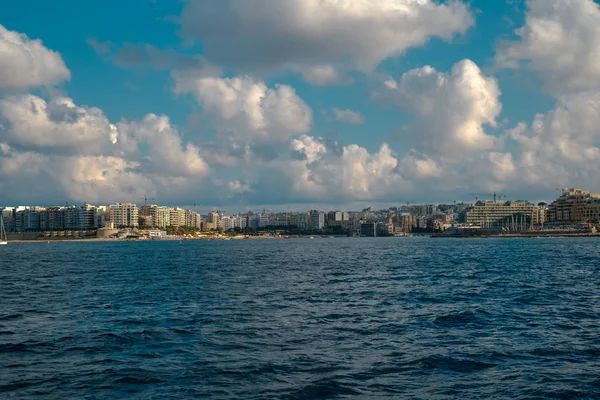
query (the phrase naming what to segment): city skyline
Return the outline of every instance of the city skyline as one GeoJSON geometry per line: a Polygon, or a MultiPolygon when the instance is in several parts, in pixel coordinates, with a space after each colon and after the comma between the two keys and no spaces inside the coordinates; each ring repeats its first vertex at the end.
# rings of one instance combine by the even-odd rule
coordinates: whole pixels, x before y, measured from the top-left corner
{"type": "Polygon", "coordinates": [[[411,0],[354,1],[256,0],[250,6],[234,0],[174,1],[131,0],[127,8],[115,0],[88,2],[76,8],[67,3],[32,0],[4,4],[0,20],[0,195],[4,204],[109,204],[117,201],[141,203],[146,196],[162,204],[208,211],[216,207],[235,212],[257,209],[285,210],[382,208],[409,202],[443,204],[474,201],[470,193],[505,193],[514,200],[551,201],[560,187],[582,187],[600,193],[600,31],[600,2],[592,0],[455,1],[411,0]]]}
{"type": "Polygon", "coordinates": [[[474,194],[480,196],[492,196],[494,200],[479,200],[474,203],[459,203],[444,205],[406,203],[405,205],[380,209],[367,208],[360,210],[323,210],[311,209],[307,212],[262,210],[228,214],[223,210],[212,211],[205,214],[194,210],[147,203],[148,197],[140,207],[133,203],[117,203],[96,206],[91,204],[44,207],[36,206],[0,207],[2,226],[6,226],[7,232],[23,240],[37,240],[45,238],[72,239],[76,238],[117,239],[171,239],[191,235],[197,238],[225,234],[240,237],[248,235],[314,234],[358,236],[404,236],[412,234],[428,234],[448,237],[482,235],[526,234],[531,235],[537,234],[596,235],[600,222],[600,194],[577,188],[563,188],[560,195],[551,204],[509,200],[502,193],[474,194]]]}

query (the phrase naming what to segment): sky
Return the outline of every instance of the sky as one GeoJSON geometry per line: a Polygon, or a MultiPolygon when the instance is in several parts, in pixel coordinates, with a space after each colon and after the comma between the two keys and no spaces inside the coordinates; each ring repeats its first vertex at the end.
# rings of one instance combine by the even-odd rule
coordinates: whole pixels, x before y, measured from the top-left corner
{"type": "Polygon", "coordinates": [[[250,209],[297,210],[397,206],[407,202],[442,203],[472,200],[497,191],[514,200],[553,200],[563,187],[579,187],[600,193],[600,6],[594,0],[285,0],[132,0],[128,1],[3,0],[0,12],[0,198],[5,205],[141,202],[148,196],[155,203],[241,211],[250,209]]]}

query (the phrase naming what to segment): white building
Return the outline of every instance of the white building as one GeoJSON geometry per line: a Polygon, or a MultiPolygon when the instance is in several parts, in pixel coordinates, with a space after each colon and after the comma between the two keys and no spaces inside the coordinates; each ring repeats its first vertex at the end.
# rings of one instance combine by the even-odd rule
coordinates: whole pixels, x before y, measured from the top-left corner
{"type": "Polygon", "coordinates": [[[169,212],[170,226],[177,227],[183,226],[186,225],[186,212],[185,210],[181,208],[176,207],[174,208],[169,208],[169,212]]]}
{"type": "Polygon", "coordinates": [[[245,216],[239,215],[237,215],[233,217],[233,227],[236,228],[242,229],[242,230],[247,227],[247,219],[245,216]]]}
{"type": "Polygon", "coordinates": [[[153,223],[154,226],[158,228],[165,228],[171,225],[170,220],[170,212],[169,207],[163,206],[157,206],[152,208],[151,214],[153,223]]]}
{"type": "Polygon", "coordinates": [[[324,212],[319,211],[315,210],[311,210],[309,213],[310,219],[310,225],[311,229],[318,230],[322,230],[324,227],[324,223],[325,219],[324,216],[324,212]]]}
{"type": "Polygon", "coordinates": [[[110,206],[110,220],[115,228],[123,227],[138,228],[138,209],[136,204],[130,203],[116,203],[110,206]]]}
{"type": "Polygon", "coordinates": [[[298,230],[306,230],[310,229],[309,216],[309,214],[305,213],[298,213],[296,217],[295,224],[298,230]]]}
{"type": "Polygon", "coordinates": [[[199,229],[201,225],[201,219],[200,215],[196,212],[190,210],[186,210],[185,215],[185,224],[186,226],[195,228],[199,229]]]}
{"type": "Polygon", "coordinates": [[[234,227],[234,221],[232,217],[228,216],[222,216],[220,219],[222,229],[224,230],[222,231],[227,231],[233,229],[234,227]]]}

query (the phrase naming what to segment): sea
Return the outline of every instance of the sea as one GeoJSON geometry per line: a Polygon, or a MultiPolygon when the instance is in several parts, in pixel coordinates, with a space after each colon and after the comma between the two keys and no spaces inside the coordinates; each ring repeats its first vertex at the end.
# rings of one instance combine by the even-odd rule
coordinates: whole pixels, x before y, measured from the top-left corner
{"type": "Polygon", "coordinates": [[[405,238],[337,238],[207,241],[11,243],[0,248],[0,399],[539,399],[599,399],[600,391],[600,238],[440,239],[409,237],[405,238]]]}

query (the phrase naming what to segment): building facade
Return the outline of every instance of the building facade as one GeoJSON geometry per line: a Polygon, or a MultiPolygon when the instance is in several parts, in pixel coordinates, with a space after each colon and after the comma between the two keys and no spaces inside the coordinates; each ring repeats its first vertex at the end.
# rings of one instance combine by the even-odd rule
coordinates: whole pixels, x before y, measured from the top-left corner
{"type": "Polygon", "coordinates": [[[136,204],[130,203],[117,203],[110,205],[110,221],[115,228],[126,227],[133,228],[137,228],[139,224],[138,219],[138,208],[136,204]]]}
{"type": "Polygon", "coordinates": [[[580,189],[573,188],[563,190],[562,195],[557,198],[548,208],[548,222],[584,222],[582,221],[595,222],[600,221],[600,194],[596,194],[580,189]]]}
{"type": "Polygon", "coordinates": [[[325,216],[324,212],[315,210],[311,210],[309,213],[310,224],[310,228],[314,230],[321,230],[324,228],[325,222],[325,216]]]}
{"type": "Polygon", "coordinates": [[[466,224],[488,228],[515,230],[519,231],[532,229],[535,225],[542,224],[545,219],[545,212],[543,208],[526,202],[516,201],[480,201],[466,212],[466,224]]]}

